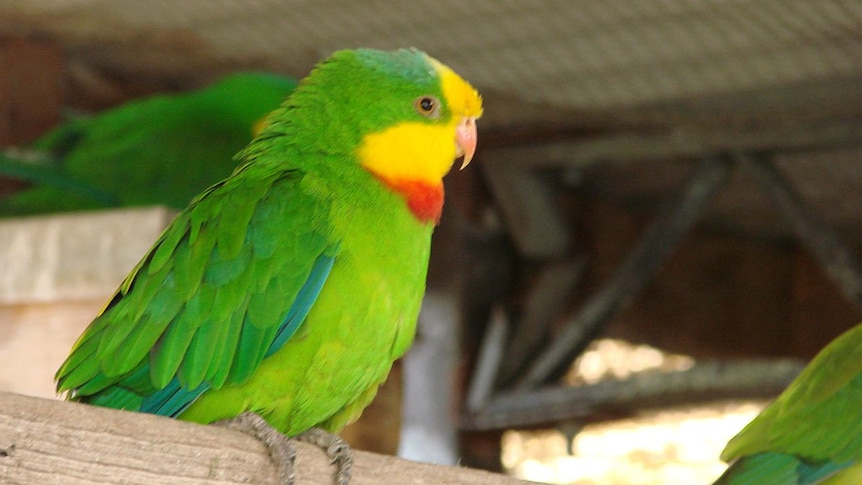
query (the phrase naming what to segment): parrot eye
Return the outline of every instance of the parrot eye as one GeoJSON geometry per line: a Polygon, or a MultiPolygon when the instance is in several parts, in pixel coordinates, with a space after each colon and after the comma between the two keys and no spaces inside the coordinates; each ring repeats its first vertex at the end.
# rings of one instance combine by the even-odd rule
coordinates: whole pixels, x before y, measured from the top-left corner
{"type": "Polygon", "coordinates": [[[437,118],[440,116],[439,109],[440,102],[434,96],[423,96],[416,100],[415,104],[415,108],[419,114],[429,118],[437,118]]]}

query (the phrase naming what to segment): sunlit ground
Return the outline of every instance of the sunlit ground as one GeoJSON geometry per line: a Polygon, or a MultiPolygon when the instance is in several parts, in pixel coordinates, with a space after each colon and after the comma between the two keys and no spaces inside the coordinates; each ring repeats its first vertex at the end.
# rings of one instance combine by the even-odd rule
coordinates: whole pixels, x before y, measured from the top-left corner
{"type": "MultiPolygon", "coordinates": [[[[567,453],[565,433],[557,430],[534,432],[507,432],[503,439],[503,465],[518,478],[556,484],[592,485],[694,485],[711,483],[727,466],[717,458],[725,444],[763,408],[764,402],[737,402],[698,408],[678,409],[646,414],[638,418],[586,426],[573,440],[571,456],[567,453]]],[[[694,361],[689,357],[665,354],[648,346],[634,346],[617,340],[604,340],[598,342],[576,362],[568,378],[569,382],[594,382],[606,377],[624,377],[632,372],[658,368],[672,370],[680,370],[690,367],[694,361]]]]}

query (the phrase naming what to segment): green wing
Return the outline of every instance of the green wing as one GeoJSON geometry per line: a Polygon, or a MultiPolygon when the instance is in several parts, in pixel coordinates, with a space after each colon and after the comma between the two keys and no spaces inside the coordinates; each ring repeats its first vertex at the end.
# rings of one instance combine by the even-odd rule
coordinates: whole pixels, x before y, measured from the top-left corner
{"type": "Polygon", "coordinates": [[[306,300],[300,304],[310,307],[306,283],[316,278],[312,273],[321,269],[320,261],[332,260],[338,245],[329,239],[327,222],[328,207],[300,189],[302,174],[296,171],[264,174],[249,168],[206,191],[178,216],[129,276],[101,314],[88,327],[57,374],[58,392],[71,391],[72,398],[105,406],[141,410],[145,400],[170,385],[186,391],[216,389],[227,383],[243,382],[253,373],[278,337],[278,331],[296,305],[297,295],[306,300]]]}
{"type": "Polygon", "coordinates": [[[744,429],[730,441],[721,456],[724,461],[736,461],[720,483],[750,483],[733,479],[734,468],[754,475],[762,467],[776,467],[793,474],[797,481],[775,483],[815,483],[855,463],[862,462],[862,323],[839,337],[822,350],[781,395],[744,429]]]}

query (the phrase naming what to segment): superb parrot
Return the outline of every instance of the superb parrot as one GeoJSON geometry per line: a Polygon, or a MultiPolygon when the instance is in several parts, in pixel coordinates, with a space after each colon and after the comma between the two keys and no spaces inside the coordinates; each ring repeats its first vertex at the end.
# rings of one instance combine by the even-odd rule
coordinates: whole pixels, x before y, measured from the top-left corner
{"type": "Polygon", "coordinates": [[[720,457],[731,464],[724,474],[716,481],[715,485],[786,485],[809,484],[862,485],[862,323],[835,339],[823,349],[781,395],[730,441],[720,457]]]}
{"type": "Polygon", "coordinates": [[[274,74],[259,72],[241,72],[229,75],[202,90],[170,95],[158,95],[133,101],[91,117],[80,117],[69,120],[37,140],[27,152],[36,154],[43,163],[24,163],[7,154],[0,161],[0,173],[35,183],[35,187],[19,192],[0,202],[0,214],[18,215],[120,206],[161,204],[182,210],[200,191],[231,174],[238,164],[233,156],[252,139],[257,123],[280,105],[296,86],[294,79],[274,74]]]}
{"type": "Polygon", "coordinates": [[[68,391],[68,399],[109,407],[146,412],[207,424],[253,411],[286,436],[296,436],[313,427],[335,432],[359,417],[387,376],[393,361],[403,355],[412,341],[424,291],[432,231],[441,215],[444,193],[442,179],[456,158],[463,156],[462,169],[472,158],[476,145],[476,119],[483,113],[479,92],[449,68],[418,50],[384,51],[363,49],[339,51],[317,65],[280,108],[270,116],[264,129],[238,156],[242,163],[231,176],[200,194],[176,217],[81,336],[56,375],[58,392],[68,391]]]}

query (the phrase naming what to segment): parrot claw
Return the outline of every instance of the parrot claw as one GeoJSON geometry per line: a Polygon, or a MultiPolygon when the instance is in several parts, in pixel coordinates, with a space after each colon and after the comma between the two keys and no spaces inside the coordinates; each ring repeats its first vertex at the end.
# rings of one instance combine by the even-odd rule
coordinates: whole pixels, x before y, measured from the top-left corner
{"type": "Polygon", "coordinates": [[[352,474],[353,460],[349,445],[337,434],[331,433],[319,428],[312,428],[294,437],[294,439],[315,445],[324,449],[330,458],[332,463],[337,465],[335,480],[336,485],[348,485],[352,474]]]}
{"type": "Polygon", "coordinates": [[[216,422],[213,424],[253,436],[263,443],[269,452],[272,460],[278,471],[282,485],[293,485],[295,481],[295,472],[294,465],[296,457],[296,450],[290,439],[274,428],[261,416],[252,412],[245,412],[233,418],[216,422]]]}

